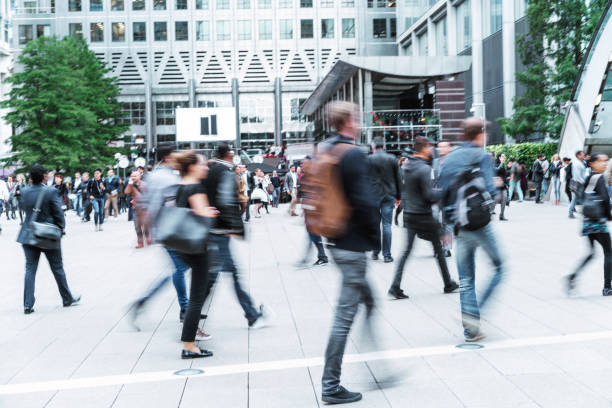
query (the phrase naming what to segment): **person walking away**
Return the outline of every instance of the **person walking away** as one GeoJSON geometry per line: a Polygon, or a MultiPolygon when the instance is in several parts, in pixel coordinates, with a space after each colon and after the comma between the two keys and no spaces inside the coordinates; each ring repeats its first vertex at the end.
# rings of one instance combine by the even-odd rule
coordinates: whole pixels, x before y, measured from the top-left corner
{"type": "Polygon", "coordinates": [[[401,198],[400,194],[401,190],[400,183],[398,163],[395,157],[384,150],[384,139],[380,137],[375,137],[372,147],[375,151],[368,157],[369,169],[374,195],[379,202],[379,214],[382,225],[382,247],[374,250],[372,254],[372,259],[377,260],[381,249],[385,263],[394,262],[391,253],[392,231],[392,225],[393,209],[396,201],[401,198]]]}
{"type": "Polygon", "coordinates": [[[487,135],[484,129],[486,124],[482,119],[471,117],[463,122],[465,144],[450,153],[442,166],[440,180],[443,193],[444,208],[452,209],[451,214],[455,221],[456,235],[456,259],[460,283],[460,300],[465,341],[470,342],[477,341],[485,337],[480,328],[480,311],[487,305],[488,301],[504,275],[504,264],[490,220],[490,216],[484,206],[496,193],[502,181],[494,178],[491,160],[482,148],[486,143],[487,135]],[[475,255],[477,247],[481,247],[491,260],[494,270],[493,275],[478,301],[476,294],[475,281],[475,255]],[[473,216],[480,213],[478,219],[473,216]],[[458,198],[465,198],[459,202],[458,198]]]}
{"type": "Polygon", "coordinates": [[[571,190],[572,171],[573,169],[571,158],[565,157],[563,160],[563,166],[565,185],[565,192],[568,198],[568,202],[571,203],[573,196],[571,190]]]}
{"type": "Polygon", "coordinates": [[[542,168],[544,172],[542,187],[541,200],[543,201],[545,198],[549,188],[550,188],[551,183],[551,179],[552,177],[549,170],[550,170],[550,164],[546,157],[547,156],[543,156],[542,168]]]}
{"type": "Polygon", "coordinates": [[[115,221],[118,217],[118,200],[120,188],[120,182],[119,177],[115,175],[114,171],[112,169],[107,171],[107,177],[105,181],[105,184],[108,194],[104,209],[105,213],[105,218],[109,218],[109,211],[111,204],[114,211],[114,215],[115,221]]]}
{"type": "Polygon", "coordinates": [[[234,171],[236,175],[236,180],[238,199],[240,206],[240,215],[242,216],[246,210],[246,205],[248,200],[247,191],[247,183],[245,177],[242,176],[242,171],[241,166],[235,166],[234,171]]]}
{"type": "Polygon", "coordinates": [[[404,299],[408,298],[401,288],[401,281],[405,265],[412,250],[414,241],[417,236],[432,243],[444,285],[443,293],[452,293],[460,287],[451,279],[440,237],[441,226],[433,216],[432,205],[442,198],[441,191],[433,189],[431,175],[432,169],[428,164],[432,157],[432,148],[427,138],[417,137],[413,147],[415,154],[409,158],[404,168],[402,196],[404,197],[404,223],[407,233],[407,242],[394,274],[394,278],[388,293],[391,298],[398,299],[404,299]]]}
{"type": "Polygon", "coordinates": [[[26,260],[25,271],[24,296],[24,314],[30,314],[34,312],[35,294],[35,281],[38,264],[41,253],[45,254],[59,290],[63,305],[67,307],[78,304],[81,298],[80,296],[73,296],[69,288],[63,266],[61,244],[55,249],[42,249],[32,245],[32,219],[36,211],[36,222],[53,224],[64,231],[65,225],[64,213],[61,208],[60,199],[56,190],[43,185],[44,177],[47,171],[40,165],[34,165],[29,170],[32,186],[22,190],[22,204],[26,213],[26,217],[18,235],[17,242],[22,245],[26,260]]]}
{"type": "Polygon", "coordinates": [[[586,168],[584,162],[584,152],[580,150],[575,153],[575,160],[572,161],[571,169],[570,190],[573,194],[570,204],[569,209],[569,218],[575,218],[574,212],[576,211],[575,208],[579,198],[582,194],[582,190],[584,185],[586,172],[586,168]]]}
{"type": "Polygon", "coordinates": [[[81,217],[82,210],[83,206],[83,197],[81,193],[81,190],[83,182],[81,178],[81,174],[78,172],[76,172],[70,188],[71,193],[75,195],[73,203],[73,209],[77,212],[77,216],[81,217]]]}
{"type": "Polygon", "coordinates": [[[554,205],[559,205],[561,196],[561,170],[563,165],[559,155],[556,154],[552,157],[550,166],[548,170],[550,177],[550,181],[553,188],[554,200],[554,205]]]}
{"type": "MultiPolygon", "coordinates": [[[[192,269],[190,291],[188,304],[183,324],[181,338],[183,342],[182,359],[193,359],[213,356],[212,352],[197,346],[194,342],[202,340],[208,340],[210,336],[199,337],[199,322],[201,318],[201,312],[208,293],[208,252],[205,244],[200,253],[192,254],[180,253],[181,258],[192,269]]],[[[182,208],[190,208],[197,216],[209,218],[217,217],[217,210],[210,206],[206,192],[205,186],[202,182],[208,175],[208,166],[205,158],[193,151],[188,151],[183,153],[175,153],[175,160],[181,176],[181,183],[176,192],[176,206],[182,208]]]]}
{"type": "Polygon", "coordinates": [[[354,145],[359,133],[359,115],[357,105],[347,102],[334,102],[329,106],[328,117],[331,126],[336,130],[336,134],[319,146],[319,151],[329,150],[329,154],[334,155],[339,159],[337,169],[341,186],[341,194],[349,208],[350,216],[344,227],[343,232],[333,237],[327,236],[332,258],[342,273],[341,289],[325,354],[325,362],[322,379],[322,402],[339,404],[354,402],[363,398],[361,393],[349,391],[340,385],[341,367],[348,336],[360,303],[366,304],[366,316],[371,316],[374,306],[374,300],[371,288],[366,278],[367,260],[366,251],[379,249],[380,239],[379,221],[377,215],[378,205],[374,197],[368,175],[367,157],[354,145]],[[340,157],[342,150],[344,154],[340,157]]]}
{"type": "Polygon", "coordinates": [[[271,182],[274,187],[273,198],[273,207],[278,208],[280,199],[281,189],[281,183],[280,178],[278,175],[277,170],[273,170],[272,175],[270,179],[271,182]]]}
{"type": "MultiPolygon", "coordinates": [[[[396,201],[396,206],[394,218],[394,222],[397,227],[399,225],[398,221],[399,217],[403,210],[403,206],[402,201],[401,199],[396,201]]],[[[398,162],[398,173],[399,179],[401,184],[403,184],[403,166],[407,159],[407,157],[401,157],[398,162]]]]}
{"type": "Polygon", "coordinates": [[[290,208],[289,211],[291,216],[298,216],[295,212],[295,207],[297,203],[297,187],[298,183],[296,169],[295,165],[290,165],[290,171],[286,174],[285,179],[284,185],[285,191],[291,198],[290,208]]]}
{"type": "Polygon", "coordinates": [[[231,272],[233,279],[236,296],[247,320],[249,328],[254,329],[262,328],[269,323],[270,315],[268,308],[261,304],[256,308],[251,297],[242,287],[238,270],[235,264],[230,251],[230,236],[244,236],[244,226],[241,219],[238,201],[236,184],[231,170],[233,166],[233,154],[227,143],[220,143],[217,147],[215,159],[210,161],[210,171],[205,183],[210,205],[219,211],[215,226],[211,232],[209,240],[213,260],[210,275],[210,282],[207,289],[210,291],[220,272],[231,272]]]}
{"type": "Polygon", "coordinates": [[[595,255],[595,242],[600,244],[604,253],[604,287],[602,291],[602,296],[612,296],[612,245],[607,221],[612,220],[612,215],[610,211],[610,198],[604,173],[608,163],[608,156],[601,153],[593,153],[590,158],[588,165],[592,172],[585,180],[583,195],[583,219],[582,235],[588,238],[590,249],[589,253],[578,266],[573,273],[567,277],[567,289],[569,294],[573,293],[576,283],[576,279],[595,255]]]}
{"type": "Polygon", "coordinates": [[[532,170],[532,179],[536,184],[536,192],[535,203],[538,204],[542,203],[541,199],[542,193],[542,185],[544,178],[544,169],[543,165],[545,156],[541,154],[539,154],[536,161],[533,163],[532,170]]]}
{"type": "Polygon", "coordinates": [[[507,221],[508,219],[504,217],[507,198],[507,187],[508,189],[507,180],[507,167],[505,163],[506,158],[503,153],[499,153],[496,158],[496,165],[495,170],[496,176],[500,178],[503,182],[502,186],[499,189],[500,214],[499,219],[501,221],[507,221]]]}
{"type": "Polygon", "coordinates": [[[509,161],[513,163],[510,169],[509,186],[507,201],[507,205],[509,205],[513,198],[515,190],[517,194],[519,202],[523,202],[524,198],[523,191],[521,185],[521,168],[519,163],[515,159],[511,157],[509,161]]]}
{"type": "Polygon", "coordinates": [[[89,182],[88,189],[88,194],[92,204],[94,215],[95,231],[102,231],[102,225],[104,221],[104,215],[106,188],[101,177],[102,173],[101,169],[96,169],[94,172],[94,179],[89,182]]]}
{"type": "Polygon", "coordinates": [[[25,176],[22,174],[17,174],[17,184],[15,188],[15,196],[17,203],[19,214],[20,220],[20,224],[22,226],[25,213],[22,201],[22,195],[23,191],[27,186],[25,182],[25,176]]]}

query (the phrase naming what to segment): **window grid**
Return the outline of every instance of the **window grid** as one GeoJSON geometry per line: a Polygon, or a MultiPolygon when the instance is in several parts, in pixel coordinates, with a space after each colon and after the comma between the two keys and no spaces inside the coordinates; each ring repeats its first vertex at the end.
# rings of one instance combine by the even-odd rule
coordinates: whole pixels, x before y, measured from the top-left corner
{"type": "Polygon", "coordinates": [[[156,125],[175,125],[175,109],[181,107],[188,107],[188,101],[163,101],[159,102],[156,102],[156,125]]]}
{"type": "Polygon", "coordinates": [[[175,0],[175,8],[178,10],[187,10],[188,7],[187,2],[188,4],[187,0],[175,0]]]}
{"type": "Polygon", "coordinates": [[[188,22],[186,21],[176,21],[175,24],[175,40],[178,41],[187,41],[188,39],[188,22]]]}
{"type": "Polygon", "coordinates": [[[292,8],[293,6],[293,0],[279,0],[279,8],[292,8]]]}
{"type": "Polygon", "coordinates": [[[346,18],[342,19],[342,38],[355,38],[355,23],[353,18],[346,18]]]}
{"type": "Polygon", "coordinates": [[[311,19],[302,19],[300,22],[300,35],[302,39],[309,39],[313,38],[313,20],[311,19]]]}
{"type": "Polygon", "coordinates": [[[334,0],[320,0],[320,7],[323,8],[333,8],[334,6],[334,0]]]}
{"type": "Polygon", "coordinates": [[[268,40],[272,39],[272,20],[267,19],[265,20],[259,20],[259,39],[262,40],[268,40]]]}
{"type": "Polygon", "coordinates": [[[154,22],[154,40],[157,41],[167,41],[167,23],[165,22],[154,22]]]}
{"type": "Polygon", "coordinates": [[[229,9],[229,0],[216,0],[216,9],[229,9]]]}
{"type": "Polygon", "coordinates": [[[240,9],[250,9],[250,0],[237,0],[237,8],[240,9]]]}
{"type": "Polygon", "coordinates": [[[83,38],[83,28],[82,23],[69,23],[69,35],[74,36],[79,38],[83,38]]]}
{"type": "Polygon", "coordinates": [[[209,7],[209,0],[196,0],[196,9],[208,9],[209,7]]]}
{"type": "Polygon", "coordinates": [[[231,40],[231,26],[230,21],[226,20],[217,20],[216,28],[217,30],[216,36],[217,40],[223,41],[224,40],[231,40]]]}
{"type": "Polygon", "coordinates": [[[334,19],[322,19],[321,22],[321,38],[326,39],[333,39],[334,37],[334,19]]]}
{"type": "Polygon", "coordinates": [[[103,11],[103,0],[90,0],[90,11],[103,11]]]}
{"type": "Polygon", "coordinates": [[[33,39],[33,26],[31,25],[19,25],[19,44],[26,44],[33,39]]]}
{"type": "Polygon", "coordinates": [[[280,39],[292,39],[293,37],[293,20],[291,19],[281,19],[279,23],[280,31],[280,39]]]}
{"type": "Polygon", "coordinates": [[[300,0],[300,8],[312,8],[313,6],[313,0],[300,0]]]}
{"type": "Polygon", "coordinates": [[[125,115],[120,121],[121,123],[133,125],[145,125],[146,121],[145,110],[145,102],[123,102],[121,105],[121,110],[125,115]]]}
{"type": "Polygon", "coordinates": [[[69,12],[78,12],[82,11],[82,1],[80,0],[69,0],[69,12]]]}
{"type": "Polygon", "coordinates": [[[270,0],[258,0],[258,8],[261,9],[270,9],[272,6],[272,1],[270,0]]]}
{"type": "Polygon", "coordinates": [[[376,38],[387,38],[387,20],[385,19],[373,19],[373,37],[376,38]]]}
{"type": "Polygon", "coordinates": [[[133,41],[138,42],[142,41],[146,41],[146,23],[144,22],[133,22],[133,41]]]}
{"type": "Polygon", "coordinates": [[[210,39],[210,32],[209,21],[204,20],[202,21],[196,21],[196,40],[199,41],[209,41],[210,39]]]}
{"type": "Polygon", "coordinates": [[[121,22],[116,22],[112,23],[112,41],[115,42],[124,42],[125,40],[125,23],[121,22]]]}
{"type": "Polygon", "coordinates": [[[353,0],[342,0],[341,3],[341,7],[346,8],[354,8],[355,6],[355,1],[353,0]]]}
{"type": "Polygon", "coordinates": [[[249,20],[240,20],[238,21],[237,22],[237,28],[238,40],[250,40],[252,39],[251,34],[252,36],[251,29],[251,21],[249,20]]]}
{"type": "Polygon", "coordinates": [[[90,23],[90,41],[93,42],[103,42],[104,40],[104,25],[103,21],[98,23],[90,23]]]}

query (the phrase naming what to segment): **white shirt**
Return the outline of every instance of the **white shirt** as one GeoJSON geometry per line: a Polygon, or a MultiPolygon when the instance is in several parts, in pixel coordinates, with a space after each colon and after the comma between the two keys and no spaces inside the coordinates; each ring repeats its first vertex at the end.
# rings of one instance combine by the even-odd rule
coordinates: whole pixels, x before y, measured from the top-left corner
{"type": "Polygon", "coordinates": [[[6,182],[4,180],[0,180],[0,199],[3,200],[8,200],[9,196],[9,193],[6,182]]]}
{"type": "Polygon", "coordinates": [[[293,188],[296,189],[297,187],[297,173],[292,171],[291,176],[293,180],[293,188]]]}

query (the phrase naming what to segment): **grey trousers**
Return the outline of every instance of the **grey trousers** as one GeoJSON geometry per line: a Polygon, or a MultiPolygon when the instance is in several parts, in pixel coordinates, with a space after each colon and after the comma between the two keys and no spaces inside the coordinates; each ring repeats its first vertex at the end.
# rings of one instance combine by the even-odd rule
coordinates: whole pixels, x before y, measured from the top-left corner
{"type": "Polygon", "coordinates": [[[342,281],[340,294],[325,355],[325,364],[322,379],[322,394],[327,395],[334,394],[340,385],[341,367],[347,339],[360,303],[365,303],[368,317],[374,306],[374,300],[371,289],[365,277],[367,262],[365,253],[344,250],[335,248],[330,250],[332,258],[342,273],[342,281]]]}

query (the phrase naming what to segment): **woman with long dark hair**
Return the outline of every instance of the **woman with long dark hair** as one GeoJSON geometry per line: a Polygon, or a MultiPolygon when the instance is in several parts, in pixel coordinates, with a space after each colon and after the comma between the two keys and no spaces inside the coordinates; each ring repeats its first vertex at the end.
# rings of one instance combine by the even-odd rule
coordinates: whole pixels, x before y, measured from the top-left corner
{"type": "Polygon", "coordinates": [[[567,277],[567,288],[570,295],[574,288],[577,276],[583,271],[585,267],[593,258],[595,254],[595,242],[600,244],[604,253],[604,287],[602,291],[603,296],[612,296],[612,244],[607,223],[612,218],[609,193],[603,173],[607,167],[608,156],[601,153],[593,153],[587,163],[591,170],[591,174],[585,180],[583,195],[583,212],[584,218],[582,230],[582,235],[587,237],[590,245],[590,252],[578,266],[574,272],[567,277]]]}
{"type": "Polygon", "coordinates": [[[498,177],[504,182],[500,188],[499,186],[500,202],[500,212],[499,221],[507,221],[507,218],[504,217],[507,198],[508,181],[507,178],[507,168],[505,163],[506,157],[504,153],[498,153],[496,157],[495,168],[497,178],[498,177]]]}

